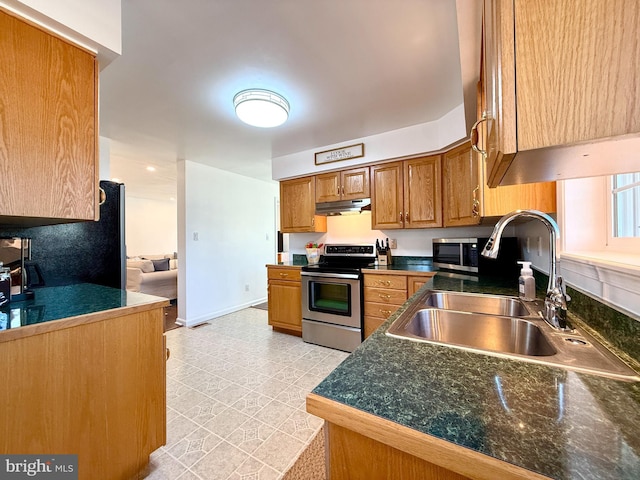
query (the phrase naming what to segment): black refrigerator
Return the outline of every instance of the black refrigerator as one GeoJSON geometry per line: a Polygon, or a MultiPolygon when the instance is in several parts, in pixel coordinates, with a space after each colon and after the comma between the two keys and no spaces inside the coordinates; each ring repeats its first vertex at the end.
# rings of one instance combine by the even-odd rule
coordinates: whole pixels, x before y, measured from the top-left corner
{"type": "Polygon", "coordinates": [[[6,238],[15,237],[31,238],[31,263],[37,265],[41,273],[44,286],[54,286],[88,282],[121,289],[126,287],[125,205],[125,184],[108,181],[100,181],[100,187],[105,192],[104,201],[100,206],[100,220],[25,228],[0,228],[0,237],[6,238]]]}

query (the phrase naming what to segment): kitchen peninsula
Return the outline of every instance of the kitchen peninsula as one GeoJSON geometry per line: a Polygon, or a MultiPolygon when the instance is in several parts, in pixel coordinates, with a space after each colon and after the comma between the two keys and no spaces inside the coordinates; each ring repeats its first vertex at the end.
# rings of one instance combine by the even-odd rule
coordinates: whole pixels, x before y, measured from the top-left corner
{"type": "MultiPolygon", "coordinates": [[[[385,329],[412,303],[411,298],[319,385],[307,398],[307,411],[326,420],[329,456],[329,471],[332,479],[434,478],[459,479],[634,479],[640,477],[640,440],[637,433],[640,422],[640,384],[557,368],[471,352],[445,346],[407,341],[386,336],[385,329]]],[[[422,288],[443,290],[510,294],[517,294],[515,286],[438,274],[422,288]]]]}
{"type": "Polygon", "coordinates": [[[0,451],[4,454],[77,454],[79,479],[136,478],[149,461],[149,454],[165,443],[166,429],[165,365],[166,355],[163,332],[163,307],[169,304],[167,299],[91,284],[36,288],[34,300],[14,302],[2,309],[7,328],[0,331],[0,388],[5,392],[0,417],[0,451]]]}

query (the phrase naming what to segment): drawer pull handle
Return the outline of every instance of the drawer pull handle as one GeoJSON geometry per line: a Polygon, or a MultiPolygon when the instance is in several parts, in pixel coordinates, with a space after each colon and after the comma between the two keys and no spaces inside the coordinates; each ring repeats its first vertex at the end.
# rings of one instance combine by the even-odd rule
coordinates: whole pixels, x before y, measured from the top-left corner
{"type": "Polygon", "coordinates": [[[279,277],[288,277],[288,273],[282,273],[282,271],[279,275],[281,276],[279,277]]]}
{"type": "Polygon", "coordinates": [[[169,360],[171,354],[170,350],[171,349],[167,347],[166,350],[166,360],[169,360]]]}
{"type": "Polygon", "coordinates": [[[391,285],[391,281],[387,280],[378,280],[378,284],[380,285],[389,286],[391,285]]]}
{"type": "Polygon", "coordinates": [[[387,294],[379,294],[379,297],[383,299],[390,299],[391,297],[391,295],[387,294]]]}
{"type": "Polygon", "coordinates": [[[382,315],[389,316],[392,312],[389,310],[383,310],[381,309],[379,310],[382,315]]]}

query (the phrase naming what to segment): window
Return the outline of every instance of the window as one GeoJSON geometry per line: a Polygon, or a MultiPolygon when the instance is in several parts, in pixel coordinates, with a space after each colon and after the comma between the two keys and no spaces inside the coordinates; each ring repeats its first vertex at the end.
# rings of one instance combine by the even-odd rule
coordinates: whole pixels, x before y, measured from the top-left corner
{"type": "Polygon", "coordinates": [[[636,253],[640,252],[640,172],[614,175],[610,177],[610,192],[608,196],[607,212],[608,216],[607,227],[607,242],[606,249],[614,251],[636,253]]]}
{"type": "Polygon", "coordinates": [[[613,237],[619,238],[624,237],[640,237],[640,173],[627,173],[612,176],[612,206],[613,210],[612,215],[612,231],[613,237]]]}

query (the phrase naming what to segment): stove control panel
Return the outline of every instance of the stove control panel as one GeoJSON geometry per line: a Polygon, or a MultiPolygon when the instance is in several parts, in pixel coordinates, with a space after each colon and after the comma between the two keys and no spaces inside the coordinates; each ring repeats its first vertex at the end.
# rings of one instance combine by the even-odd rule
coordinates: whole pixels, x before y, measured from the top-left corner
{"type": "Polygon", "coordinates": [[[324,256],[363,257],[368,257],[375,258],[376,254],[375,245],[371,244],[361,244],[357,245],[349,244],[326,244],[324,250],[324,256]]]}

